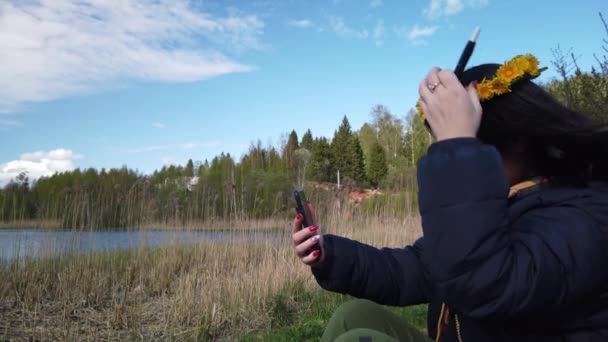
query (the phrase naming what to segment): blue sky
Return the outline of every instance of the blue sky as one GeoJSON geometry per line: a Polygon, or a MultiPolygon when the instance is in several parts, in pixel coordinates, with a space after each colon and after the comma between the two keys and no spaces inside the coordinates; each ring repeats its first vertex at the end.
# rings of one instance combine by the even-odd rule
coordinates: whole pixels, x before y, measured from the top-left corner
{"type": "MultiPolygon", "coordinates": [[[[356,130],[369,119],[371,106],[382,103],[398,116],[404,116],[417,100],[417,84],[432,66],[453,68],[468,37],[478,24],[482,35],[469,65],[504,61],[519,53],[534,53],[544,66],[550,66],[553,48],[573,49],[583,70],[594,64],[593,53],[600,53],[604,34],[598,12],[608,15],[607,0],[558,1],[552,0],[430,0],[236,1],[56,0],[23,1],[11,0],[0,5],[0,185],[25,169],[34,177],[79,167],[111,168],[125,165],[147,173],[171,163],[210,159],[224,150],[239,158],[256,139],[278,147],[281,137],[293,129],[301,136],[309,127],[315,136],[331,136],[345,114],[356,130]]],[[[540,78],[546,80],[556,75],[551,69],[540,78]]]]}

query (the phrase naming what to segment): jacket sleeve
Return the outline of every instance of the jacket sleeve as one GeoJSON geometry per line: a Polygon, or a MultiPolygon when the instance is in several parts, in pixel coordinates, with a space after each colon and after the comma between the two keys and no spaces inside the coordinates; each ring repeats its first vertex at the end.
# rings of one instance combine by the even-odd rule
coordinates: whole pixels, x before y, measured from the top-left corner
{"type": "Polygon", "coordinates": [[[499,154],[493,147],[481,144],[477,139],[461,138],[435,143],[419,164],[418,173],[420,206],[425,245],[421,260],[436,288],[436,295],[455,311],[476,318],[520,319],[529,315],[573,304],[597,290],[597,284],[603,282],[598,277],[606,278],[600,260],[606,260],[606,236],[594,221],[579,208],[555,205],[530,211],[512,224],[508,219],[508,184],[499,154]]]}
{"type": "Polygon", "coordinates": [[[323,252],[325,256],[322,265],[312,268],[312,272],[321,287],[328,290],[374,301],[381,304],[399,306],[428,303],[428,296],[430,288],[420,263],[419,256],[423,243],[420,238],[414,245],[400,249],[396,248],[385,248],[381,249],[342,237],[326,234],[323,238],[323,252]]]}

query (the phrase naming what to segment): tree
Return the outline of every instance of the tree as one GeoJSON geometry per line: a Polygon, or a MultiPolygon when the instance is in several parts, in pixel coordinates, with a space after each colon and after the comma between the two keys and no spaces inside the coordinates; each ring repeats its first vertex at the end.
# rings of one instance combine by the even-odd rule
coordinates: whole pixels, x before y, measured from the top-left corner
{"type": "Polygon", "coordinates": [[[287,144],[285,146],[283,153],[283,158],[287,167],[288,173],[293,176],[297,173],[297,168],[295,156],[295,152],[298,148],[298,137],[296,131],[292,130],[288,138],[287,144]]]}
{"type": "Polygon", "coordinates": [[[184,170],[184,176],[189,177],[193,177],[194,175],[194,164],[192,160],[193,159],[189,159],[187,163],[186,167],[184,170]]]}
{"type": "Polygon", "coordinates": [[[335,172],[333,156],[332,150],[326,137],[322,137],[314,140],[311,156],[310,166],[312,179],[322,182],[331,182],[335,181],[334,172],[335,172]]]}
{"type": "Polygon", "coordinates": [[[426,152],[432,142],[432,138],[424,124],[424,121],[415,110],[410,110],[407,117],[408,126],[407,127],[403,142],[403,150],[402,154],[407,157],[409,167],[415,167],[418,161],[426,152]]]}
{"type": "Polygon", "coordinates": [[[359,138],[363,152],[364,157],[365,167],[366,174],[369,174],[369,166],[370,160],[372,156],[372,148],[374,144],[378,142],[376,130],[368,123],[364,123],[359,132],[359,138]]]}
{"type": "Polygon", "coordinates": [[[387,153],[387,161],[391,162],[397,158],[402,144],[404,128],[401,120],[390,113],[389,109],[382,105],[377,105],[372,108],[372,115],[373,121],[372,125],[377,133],[377,137],[378,141],[387,153]]]}
{"type": "Polygon", "coordinates": [[[308,129],[302,137],[301,143],[299,147],[304,148],[310,151],[312,151],[313,139],[313,137],[310,129],[308,129]]]}
{"type": "MultiPolygon", "coordinates": [[[[552,50],[554,57],[552,64],[562,79],[554,79],[545,86],[548,92],[569,108],[588,115],[591,119],[600,124],[608,124],[608,113],[605,108],[608,108],[608,55],[604,55],[601,57],[594,55],[597,62],[597,69],[593,66],[590,72],[586,72],[582,71],[577,63],[577,59],[571,49],[564,53],[559,46],[556,49],[552,50]]],[[[608,25],[600,12],[599,15],[603,25],[606,36],[603,41],[602,49],[608,54],[608,25]]]]}
{"type": "Polygon", "coordinates": [[[365,169],[363,151],[360,144],[359,139],[356,135],[351,135],[347,150],[348,166],[346,170],[345,176],[349,176],[361,185],[366,181],[365,169]]]}
{"type": "Polygon", "coordinates": [[[335,134],[331,145],[334,158],[334,163],[335,171],[340,171],[341,176],[348,177],[356,181],[361,183],[365,181],[365,169],[363,153],[358,137],[352,133],[350,123],[345,115],[342,122],[335,134]]]}
{"type": "Polygon", "coordinates": [[[388,170],[386,159],[385,152],[381,145],[377,142],[372,146],[372,150],[370,155],[369,166],[368,178],[377,189],[381,181],[386,177],[388,170]]]}
{"type": "Polygon", "coordinates": [[[350,124],[347,117],[344,116],[341,124],[336,132],[334,133],[334,137],[331,143],[332,152],[334,157],[334,163],[335,171],[340,171],[342,175],[349,176],[354,178],[352,174],[350,174],[351,167],[348,152],[352,134],[350,124]]]}
{"type": "Polygon", "coordinates": [[[311,158],[311,153],[308,149],[304,148],[299,148],[295,153],[296,160],[297,164],[297,171],[298,169],[297,175],[298,175],[297,179],[297,183],[302,186],[304,186],[306,175],[306,169],[309,162],[311,158]]]}

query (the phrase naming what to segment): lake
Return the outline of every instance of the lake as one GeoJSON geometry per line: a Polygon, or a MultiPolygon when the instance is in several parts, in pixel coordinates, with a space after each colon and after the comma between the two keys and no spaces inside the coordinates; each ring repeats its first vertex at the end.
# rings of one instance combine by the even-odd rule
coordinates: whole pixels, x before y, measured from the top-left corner
{"type": "Polygon", "coordinates": [[[285,238],[288,232],[239,232],[217,231],[169,231],[147,230],[119,231],[83,231],[61,230],[27,229],[0,229],[0,261],[7,261],[22,257],[42,257],[55,255],[59,253],[84,252],[104,250],[122,250],[136,248],[143,245],[153,247],[171,244],[187,244],[205,241],[227,241],[242,240],[249,241],[285,238]]]}

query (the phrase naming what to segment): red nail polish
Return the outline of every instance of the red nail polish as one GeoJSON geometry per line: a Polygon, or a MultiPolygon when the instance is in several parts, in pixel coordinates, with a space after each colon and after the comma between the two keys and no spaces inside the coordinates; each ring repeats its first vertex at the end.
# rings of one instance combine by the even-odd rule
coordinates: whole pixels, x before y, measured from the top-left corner
{"type": "Polygon", "coordinates": [[[473,86],[476,90],[478,86],[478,81],[476,80],[475,79],[472,83],[473,86]]]}
{"type": "Polygon", "coordinates": [[[317,256],[319,255],[320,251],[321,250],[316,250],[312,252],[312,256],[316,257],[317,256]]]}
{"type": "Polygon", "coordinates": [[[303,217],[299,212],[296,217],[297,220],[301,220],[303,217]]]}
{"type": "Polygon", "coordinates": [[[309,226],[309,231],[314,232],[318,229],[318,226],[311,226],[310,228],[309,226]]]}

